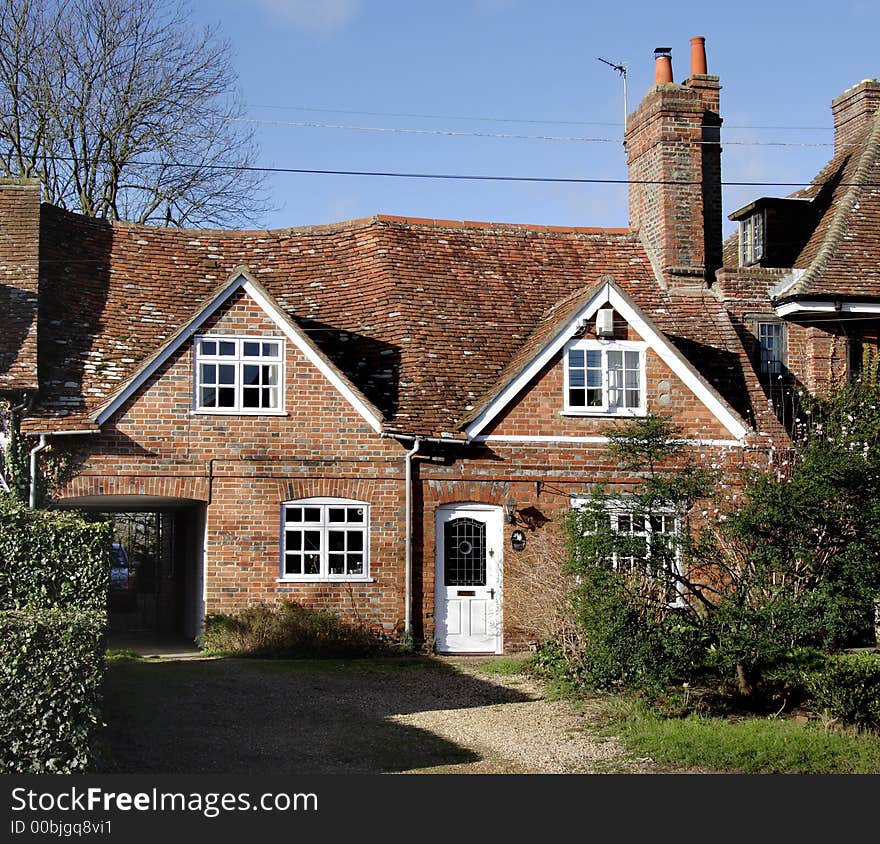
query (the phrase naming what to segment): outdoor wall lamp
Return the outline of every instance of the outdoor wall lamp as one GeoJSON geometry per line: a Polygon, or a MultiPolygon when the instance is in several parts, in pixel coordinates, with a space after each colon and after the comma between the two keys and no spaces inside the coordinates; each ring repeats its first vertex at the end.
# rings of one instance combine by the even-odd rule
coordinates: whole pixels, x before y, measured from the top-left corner
{"type": "Polygon", "coordinates": [[[509,497],[504,503],[503,507],[506,522],[513,525],[516,521],[516,502],[513,497],[509,497]]]}

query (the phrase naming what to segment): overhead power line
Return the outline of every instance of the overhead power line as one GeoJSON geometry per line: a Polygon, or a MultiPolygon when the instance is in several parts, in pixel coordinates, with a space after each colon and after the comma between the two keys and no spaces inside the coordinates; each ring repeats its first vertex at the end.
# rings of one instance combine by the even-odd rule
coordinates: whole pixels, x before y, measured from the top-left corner
{"type": "MultiPolygon", "coordinates": [[[[623,123],[610,121],[584,121],[461,115],[402,112],[388,112],[291,105],[293,106],[260,104],[250,104],[247,108],[256,109],[283,110],[398,118],[453,120],[541,125],[600,126],[622,128],[623,123]]],[[[809,131],[831,131],[833,127],[826,125],[820,126],[798,125],[735,125],[724,125],[727,129],[750,130],[809,131]]]]}
{"type": "MultiPolygon", "coordinates": [[[[253,118],[229,118],[232,122],[285,127],[326,129],[398,134],[456,137],[470,137],[515,140],[528,140],[594,143],[620,143],[621,138],[522,134],[466,130],[368,126],[347,124],[336,124],[308,121],[264,120],[253,118]]],[[[686,140],[677,143],[685,144],[718,145],[816,147],[832,147],[833,143],[825,142],[751,141],[753,140],[693,141],[686,140]]]]}
{"type": "MultiPolygon", "coordinates": [[[[673,185],[686,186],[703,184],[702,180],[643,180],[595,178],[527,176],[476,174],[411,172],[395,171],[302,168],[263,166],[248,166],[229,164],[189,164],[170,161],[134,161],[127,162],[132,165],[191,168],[231,171],[289,174],[353,176],[444,180],[578,184],[616,184],[673,185]]],[[[800,188],[812,186],[821,187],[831,182],[796,181],[792,182],[772,181],[722,181],[721,186],[774,187],[787,187],[800,188]]],[[[835,184],[844,187],[880,187],[880,182],[872,181],[848,182],[842,181],[835,184]]],[[[71,156],[47,156],[44,160],[73,161],[71,156]]]]}

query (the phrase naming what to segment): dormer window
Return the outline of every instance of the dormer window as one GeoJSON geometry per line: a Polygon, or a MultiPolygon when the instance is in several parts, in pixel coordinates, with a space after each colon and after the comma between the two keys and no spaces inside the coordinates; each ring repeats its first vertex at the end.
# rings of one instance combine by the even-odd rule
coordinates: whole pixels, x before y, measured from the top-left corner
{"type": "Polygon", "coordinates": [[[751,214],[740,221],[740,266],[747,266],[759,262],[765,256],[765,218],[764,211],[762,210],[751,214]]]}

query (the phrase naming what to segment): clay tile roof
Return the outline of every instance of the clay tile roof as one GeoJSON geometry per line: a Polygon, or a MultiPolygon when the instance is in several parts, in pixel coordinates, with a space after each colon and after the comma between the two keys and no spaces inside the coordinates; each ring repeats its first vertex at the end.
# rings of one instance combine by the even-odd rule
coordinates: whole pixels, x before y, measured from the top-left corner
{"type": "Polygon", "coordinates": [[[40,285],[41,417],[88,420],[187,322],[236,268],[244,265],[290,319],[382,415],[389,433],[461,437],[461,424],[473,407],[517,361],[522,361],[571,301],[609,275],[668,336],[744,418],[753,420],[743,373],[748,360],[715,299],[702,305],[678,304],[659,287],[639,238],[629,230],[539,227],[388,217],[376,217],[328,226],[267,231],[175,230],[93,220],[43,205],[41,228],[40,285]],[[706,349],[718,349],[715,363],[706,349]]]}

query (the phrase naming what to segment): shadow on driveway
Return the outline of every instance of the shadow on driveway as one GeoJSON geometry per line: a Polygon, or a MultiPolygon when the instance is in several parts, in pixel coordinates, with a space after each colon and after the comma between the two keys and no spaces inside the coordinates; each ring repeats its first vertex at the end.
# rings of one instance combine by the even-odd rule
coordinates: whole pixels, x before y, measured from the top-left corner
{"type": "Polygon", "coordinates": [[[238,659],[113,661],[108,664],[104,708],[106,727],[96,736],[96,771],[103,773],[168,773],[291,774],[395,772],[480,761],[478,755],[429,732],[390,721],[389,716],[443,709],[463,709],[531,700],[527,695],[460,672],[443,662],[425,657],[378,660],[336,661],[279,661],[238,659]]]}

